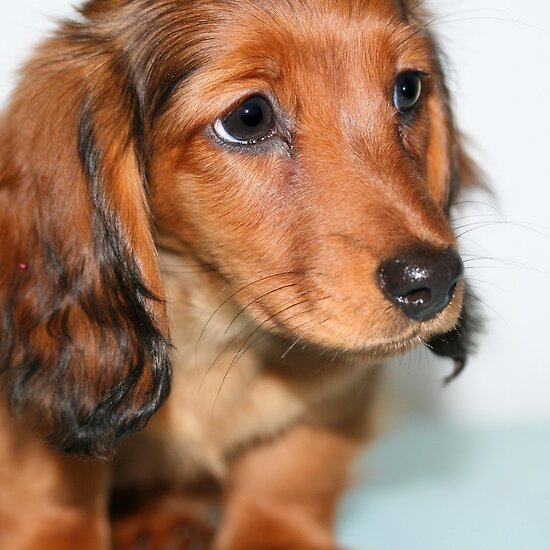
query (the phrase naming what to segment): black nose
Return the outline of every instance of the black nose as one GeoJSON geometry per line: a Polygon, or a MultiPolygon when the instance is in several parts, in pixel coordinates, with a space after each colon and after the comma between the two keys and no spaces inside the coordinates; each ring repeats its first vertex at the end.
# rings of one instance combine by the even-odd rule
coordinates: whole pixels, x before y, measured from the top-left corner
{"type": "Polygon", "coordinates": [[[379,283],[386,296],[410,318],[419,321],[426,321],[433,318],[448,306],[452,299],[457,285],[463,274],[463,264],[459,255],[450,247],[444,250],[437,249],[425,246],[410,250],[403,254],[384,263],[379,270],[379,283]]]}

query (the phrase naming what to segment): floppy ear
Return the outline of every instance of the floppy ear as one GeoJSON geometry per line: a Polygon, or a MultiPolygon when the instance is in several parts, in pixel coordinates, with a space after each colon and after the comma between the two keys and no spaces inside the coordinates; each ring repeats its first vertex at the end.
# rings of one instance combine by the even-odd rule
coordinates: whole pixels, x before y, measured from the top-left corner
{"type": "MultiPolygon", "coordinates": [[[[471,291],[466,283],[461,314],[458,325],[451,331],[434,337],[426,344],[429,349],[437,355],[454,359],[454,371],[443,381],[448,384],[461,373],[465,367],[468,355],[473,351],[476,334],[482,329],[482,322],[471,291]]],[[[475,165],[465,152],[458,132],[452,126],[452,120],[449,120],[449,135],[451,139],[450,148],[450,165],[447,171],[449,175],[448,190],[446,201],[446,208],[448,215],[457,198],[464,189],[479,182],[479,173],[475,165]]]]}
{"type": "MultiPolygon", "coordinates": [[[[457,325],[452,331],[436,336],[427,342],[427,347],[437,355],[454,360],[454,370],[444,381],[445,385],[454,379],[464,370],[468,356],[475,348],[475,337],[482,329],[482,319],[478,308],[474,302],[475,298],[470,288],[465,284],[464,297],[460,319],[457,325]]],[[[452,119],[449,132],[451,142],[450,147],[449,190],[446,207],[448,214],[463,190],[475,185],[481,185],[480,173],[475,164],[466,153],[462,143],[462,138],[452,126],[452,119]]]]}
{"type": "Polygon", "coordinates": [[[142,428],[168,395],[170,379],[169,342],[163,291],[147,204],[146,160],[143,143],[143,126],[135,93],[112,50],[100,50],[90,37],[67,37],[60,35],[44,44],[38,57],[24,69],[23,78],[0,125],[0,363],[3,387],[14,413],[34,422],[61,451],[104,457],[109,454],[114,442],[122,435],[142,428]]]}
{"type": "MultiPolygon", "coordinates": [[[[466,283],[461,314],[458,325],[451,331],[435,337],[428,341],[426,345],[435,354],[453,359],[454,363],[454,372],[445,379],[445,383],[449,383],[461,373],[465,366],[468,355],[473,350],[475,334],[482,330],[482,323],[478,309],[473,302],[474,298],[471,291],[466,283]]],[[[453,127],[449,112],[448,134],[450,138],[449,151],[449,165],[446,170],[449,179],[445,205],[448,216],[452,207],[463,190],[480,182],[479,171],[467,154],[462,144],[462,138],[453,127]]]]}
{"type": "MultiPolygon", "coordinates": [[[[482,174],[467,153],[464,144],[464,138],[457,129],[454,122],[450,102],[450,95],[446,86],[444,73],[437,45],[433,37],[428,34],[428,39],[431,43],[435,58],[434,62],[437,68],[439,84],[437,92],[439,99],[432,98],[431,111],[431,124],[428,155],[429,162],[427,172],[428,184],[432,190],[438,190],[437,195],[449,217],[452,208],[464,190],[476,186],[482,186],[482,174]]],[[[451,331],[433,338],[425,345],[436,354],[453,359],[455,365],[454,372],[445,380],[446,384],[459,375],[465,366],[468,355],[473,348],[475,334],[481,330],[482,324],[478,309],[473,302],[474,298],[467,285],[459,324],[451,331]]],[[[426,15],[415,9],[419,2],[405,2],[406,5],[412,4],[409,14],[422,29],[426,15]]]]}

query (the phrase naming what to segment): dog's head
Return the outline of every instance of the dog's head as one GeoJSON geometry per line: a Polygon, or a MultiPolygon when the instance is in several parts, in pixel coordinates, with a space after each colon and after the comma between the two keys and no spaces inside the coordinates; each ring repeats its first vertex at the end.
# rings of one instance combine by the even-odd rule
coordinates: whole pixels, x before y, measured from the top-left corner
{"type": "Polygon", "coordinates": [[[327,348],[363,352],[378,358],[430,340],[433,350],[462,360],[464,348],[460,322],[464,292],[463,269],[448,216],[451,198],[472,178],[472,168],[461,148],[449,108],[449,99],[434,41],[408,3],[391,0],[361,1],[153,1],[91,0],[82,9],[82,21],[66,24],[27,67],[0,130],[0,228],[3,238],[0,302],[3,311],[0,349],[5,385],[15,410],[42,420],[60,449],[100,455],[122,434],[141,427],[161,403],[169,388],[168,331],[156,250],[158,240],[213,267],[261,326],[327,348]]]}

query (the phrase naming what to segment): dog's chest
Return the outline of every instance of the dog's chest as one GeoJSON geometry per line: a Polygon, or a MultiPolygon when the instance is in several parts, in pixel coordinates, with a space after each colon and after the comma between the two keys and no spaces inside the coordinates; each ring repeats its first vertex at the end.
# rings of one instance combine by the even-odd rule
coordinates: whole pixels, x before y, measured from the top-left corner
{"type": "Polygon", "coordinates": [[[256,332],[254,323],[228,300],[223,284],[197,273],[195,268],[186,264],[179,258],[171,257],[165,262],[170,266],[165,273],[173,346],[173,377],[171,393],[166,403],[143,432],[131,438],[121,447],[119,482],[134,483],[130,478],[155,476],[154,471],[168,471],[186,481],[204,473],[221,478],[225,476],[228,454],[251,441],[267,437],[280,431],[305,412],[303,397],[296,393],[286,379],[278,374],[265,363],[258,351],[267,343],[263,335],[256,332]]]}
{"type": "MultiPolygon", "coordinates": [[[[205,284],[204,280],[190,276],[182,277],[180,267],[178,278],[167,277],[174,349],[173,360],[173,384],[169,399],[144,432],[135,436],[122,447],[120,465],[115,477],[117,482],[123,485],[141,483],[143,479],[151,480],[160,474],[175,477],[186,483],[206,474],[221,480],[225,478],[230,456],[250,443],[275,436],[298,419],[315,417],[324,408],[332,413],[350,406],[346,396],[350,387],[356,386],[359,378],[364,380],[367,373],[362,369],[339,368],[332,364],[330,370],[320,370],[306,358],[286,370],[273,365],[265,352],[270,343],[270,335],[256,331],[256,325],[238,309],[226,302],[222,292],[205,284]]],[[[357,403],[358,409],[366,399],[360,398],[357,403]]]]}

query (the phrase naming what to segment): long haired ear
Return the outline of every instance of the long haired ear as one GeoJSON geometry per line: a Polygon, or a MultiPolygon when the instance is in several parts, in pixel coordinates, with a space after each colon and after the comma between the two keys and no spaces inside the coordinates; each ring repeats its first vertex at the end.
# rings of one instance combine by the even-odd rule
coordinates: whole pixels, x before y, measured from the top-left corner
{"type": "MultiPolygon", "coordinates": [[[[464,370],[468,358],[475,348],[475,337],[483,330],[483,321],[479,309],[474,301],[475,297],[472,290],[465,283],[464,299],[460,318],[456,327],[449,332],[436,336],[427,342],[426,346],[436,355],[452,359],[454,363],[454,368],[452,373],[443,380],[445,384],[451,383],[464,370]]],[[[447,196],[446,210],[449,216],[453,206],[464,191],[473,186],[483,186],[481,172],[467,154],[463,144],[463,138],[453,126],[450,120],[450,134],[451,140],[450,148],[449,189],[447,196]]]]}
{"type": "MultiPolygon", "coordinates": [[[[475,337],[482,330],[483,324],[479,309],[474,302],[473,292],[466,283],[461,314],[457,326],[449,332],[434,337],[425,344],[436,355],[452,359],[454,363],[454,368],[452,373],[444,379],[444,383],[448,384],[458,376],[464,369],[468,358],[475,348],[475,337]]],[[[467,154],[462,143],[462,138],[452,126],[451,120],[449,134],[451,138],[450,149],[450,165],[448,169],[449,179],[449,190],[446,201],[446,209],[449,216],[453,205],[464,190],[475,185],[481,185],[480,172],[474,163],[467,154]]]]}
{"type": "Polygon", "coordinates": [[[168,395],[170,380],[169,341],[163,291],[147,204],[146,162],[138,101],[113,50],[99,48],[91,36],[66,36],[62,34],[44,44],[38,57],[24,69],[23,78],[0,125],[0,363],[3,387],[14,412],[35,424],[59,450],[93,456],[108,457],[115,441],[122,435],[142,428],[168,395]]]}
{"type": "MultiPolygon", "coordinates": [[[[417,9],[419,3],[412,0],[403,0],[404,13],[422,29],[431,43],[434,57],[434,63],[437,68],[439,83],[437,92],[439,96],[432,104],[431,127],[428,156],[430,162],[427,175],[428,183],[432,190],[437,190],[442,206],[450,218],[451,210],[465,190],[476,186],[485,188],[482,174],[465,149],[465,138],[456,128],[452,113],[450,93],[447,87],[439,49],[433,36],[428,33],[426,22],[428,18],[421,8],[417,9]]],[[[467,285],[459,324],[450,332],[436,336],[426,343],[427,347],[437,355],[450,358],[454,361],[454,372],[444,380],[446,384],[452,381],[464,369],[469,353],[473,351],[475,334],[482,330],[482,322],[478,309],[473,302],[475,298],[467,285]]]]}

